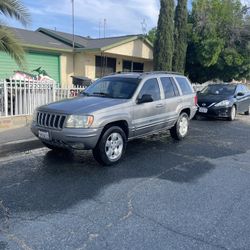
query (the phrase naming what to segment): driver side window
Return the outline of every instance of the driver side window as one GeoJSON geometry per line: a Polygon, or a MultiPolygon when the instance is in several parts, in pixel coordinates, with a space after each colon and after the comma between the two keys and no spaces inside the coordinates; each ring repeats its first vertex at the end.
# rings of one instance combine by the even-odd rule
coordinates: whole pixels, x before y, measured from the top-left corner
{"type": "Polygon", "coordinates": [[[151,95],[154,101],[160,100],[160,91],[157,79],[155,78],[151,79],[150,79],[145,82],[138,96],[138,99],[141,99],[143,95],[151,95]]]}

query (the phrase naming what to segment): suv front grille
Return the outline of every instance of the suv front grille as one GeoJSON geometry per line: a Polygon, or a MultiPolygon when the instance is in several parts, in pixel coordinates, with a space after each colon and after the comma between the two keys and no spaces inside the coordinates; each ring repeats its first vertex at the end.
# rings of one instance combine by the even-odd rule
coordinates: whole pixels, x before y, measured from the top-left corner
{"type": "Polygon", "coordinates": [[[65,121],[66,117],[67,116],[59,114],[55,114],[44,112],[38,112],[37,114],[37,118],[36,120],[38,125],[42,127],[44,127],[56,129],[62,129],[65,121]]]}

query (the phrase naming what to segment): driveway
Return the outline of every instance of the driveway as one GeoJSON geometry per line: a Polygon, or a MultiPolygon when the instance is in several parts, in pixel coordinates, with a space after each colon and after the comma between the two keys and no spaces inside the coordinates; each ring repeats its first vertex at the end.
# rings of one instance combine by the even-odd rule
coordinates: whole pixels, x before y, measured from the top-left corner
{"type": "Polygon", "coordinates": [[[0,133],[0,138],[4,139],[0,148],[0,249],[113,249],[246,249],[250,248],[250,117],[240,115],[235,122],[212,120],[191,121],[190,135],[182,142],[173,142],[168,132],[135,141],[129,143],[124,161],[115,167],[101,167],[94,161],[91,152],[77,152],[73,154],[57,154],[45,148],[25,130],[16,131],[17,137],[19,133],[28,133],[22,141],[7,142],[6,136],[0,133]]]}

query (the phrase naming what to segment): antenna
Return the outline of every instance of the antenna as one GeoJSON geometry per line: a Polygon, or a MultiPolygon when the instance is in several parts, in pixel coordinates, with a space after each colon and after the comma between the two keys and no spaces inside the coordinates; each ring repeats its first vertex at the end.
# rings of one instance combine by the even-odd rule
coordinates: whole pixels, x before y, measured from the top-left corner
{"type": "Polygon", "coordinates": [[[106,36],[106,30],[107,20],[108,19],[104,18],[104,39],[106,36]]]}
{"type": "Polygon", "coordinates": [[[99,38],[101,38],[101,28],[102,20],[100,18],[99,23],[99,38]]]}
{"type": "Polygon", "coordinates": [[[141,23],[142,31],[142,33],[145,37],[147,33],[147,26],[146,19],[144,18],[141,23]]]}

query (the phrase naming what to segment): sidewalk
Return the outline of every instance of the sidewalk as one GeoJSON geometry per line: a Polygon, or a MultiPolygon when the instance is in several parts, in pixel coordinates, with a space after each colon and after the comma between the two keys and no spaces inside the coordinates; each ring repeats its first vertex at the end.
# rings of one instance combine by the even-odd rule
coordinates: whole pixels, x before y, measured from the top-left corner
{"type": "Polygon", "coordinates": [[[20,142],[24,140],[34,140],[37,138],[31,133],[30,128],[30,126],[27,126],[23,127],[12,129],[1,131],[0,129],[0,145],[6,144],[7,143],[11,143],[20,142]]]}

